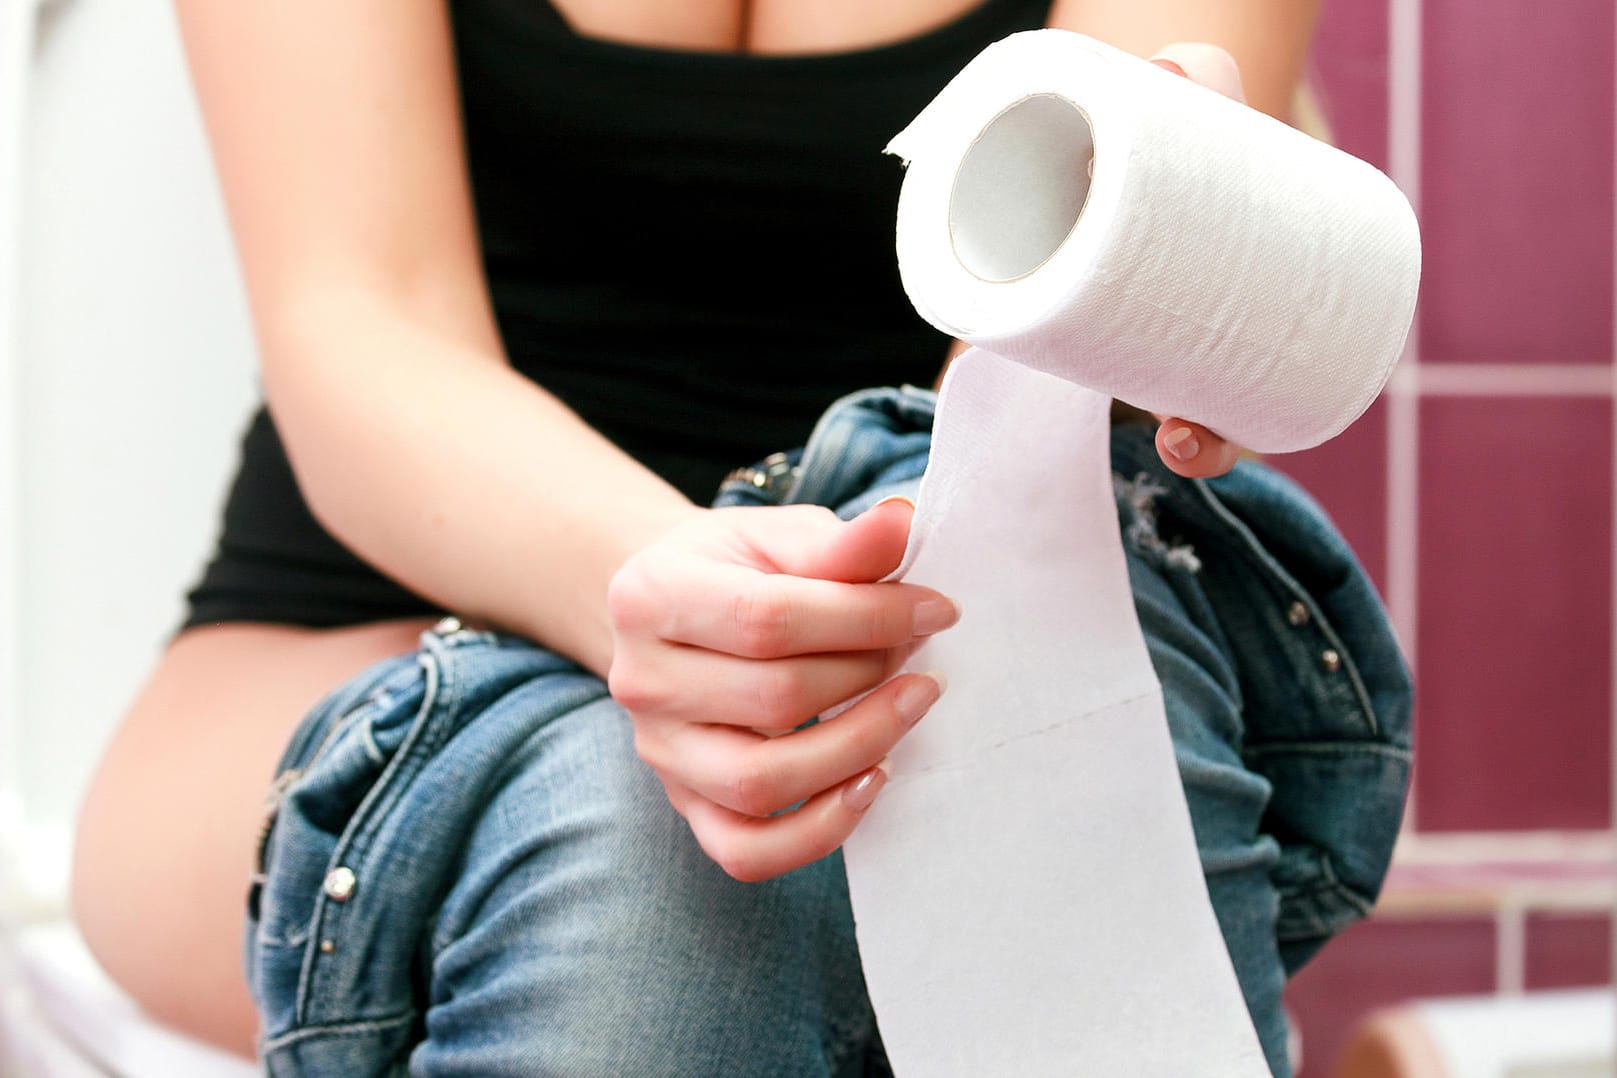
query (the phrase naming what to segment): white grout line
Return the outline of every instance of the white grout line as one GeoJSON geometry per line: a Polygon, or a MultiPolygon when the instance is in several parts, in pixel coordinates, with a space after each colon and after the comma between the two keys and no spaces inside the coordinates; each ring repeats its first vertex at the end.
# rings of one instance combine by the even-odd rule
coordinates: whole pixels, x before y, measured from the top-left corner
{"type": "Polygon", "coordinates": [[[1418,586],[1418,484],[1419,398],[1418,393],[1395,391],[1387,395],[1387,592],[1388,607],[1407,660],[1417,670],[1418,586]]]}
{"type": "MultiPolygon", "coordinates": [[[[1388,413],[1386,452],[1387,600],[1390,616],[1409,664],[1417,671],[1418,585],[1419,343],[1419,320],[1413,325],[1387,401],[1388,413]]],[[[1418,217],[1420,212],[1421,0],[1388,0],[1388,158],[1390,175],[1409,200],[1418,217]]],[[[1406,833],[1417,828],[1417,803],[1411,786],[1403,824],[1406,833]]]]}
{"type": "Polygon", "coordinates": [[[1526,915],[1522,906],[1512,900],[1500,905],[1495,915],[1495,992],[1500,995],[1515,996],[1522,994],[1525,988],[1526,942],[1526,915]]]}
{"type": "Polygon", "coordinates": [[[1390,175],[1419,214],[1420,207],[1420,185],[1422,0],[1389,0],[1388,70],[1389,74],[1388,95],[1389,106],[1388,155],[1390,175]]]}
{"type": "Polygon", "coordinates": [[[1467,865],[1489,862],[1512,862],[1526,864],[1580,863],[1585,864],[1617,863],[1617,830],[1528,830],[1524,831],[1431,831],[1400,836],[1395,854],[1395,864],[1420,866],[1467,865]]]}
{"type": "Polygon", "coordinates": [[[1610,397],[1614,394],[1613,368],[1609,362],[1536,364],[1532,363],[1424,363],[1414,373],[1414,390],[1423,396],[1469,397],[1474,396],[1535,396],[1610,397]]]}

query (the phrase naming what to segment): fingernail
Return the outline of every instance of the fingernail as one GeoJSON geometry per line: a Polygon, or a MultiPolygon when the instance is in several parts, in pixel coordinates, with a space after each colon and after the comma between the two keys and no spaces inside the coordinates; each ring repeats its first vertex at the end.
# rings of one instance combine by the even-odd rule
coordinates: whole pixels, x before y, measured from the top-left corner
{"type": "Polygon", "coordinates": [[[1170,63],[1183,75],[1195,82],[1237,100],[1244,100],[1244,91],[1238,65],[1231,54],[1221,47],[1205,42],[1188,43],[1179,42],[1165,46],[1152,57],[1152,62],[1165,67],[1170,63]]]}
{"type": "Polygon", "coordinates": [[[930,671],[907,681],[894,698],[894,708],[900,716],[913,726],[940,697],[946,686],[946,679],[940,671],[930,671]]]}
{"type": "Polygon", "coordinates": [[[1172,60],[1162,57],[1153,57],[1150,62],[1168,71],[1181,77],[1188,77],[1186,71],[1177,63],[1172,60]]]}
{"type": "Polygon", "coordinates": [[[913,635],[918,636],[928,635],[947,629],[959,620],[960,613],[958,605],[947,598],[938,597],[922,600],[916,604],[913,614],[913,635]]]}
{"type": "Polygon", "coordinates": [[[1199,452],[1200,447],[1192,429],[1188,427],[1181,427],[1164,437],[1163,442],[1164,447],[1178,460],[1187,462],[1193,459],[1199,452]]]}
{"type": "Polygon", "coordinates": [[[887,772],[878,765],[866,772],[850,785],[844,788],[843,799],[846,806],[856,812],[863,812],[872,804],[887,781],[887,772]]]}
{"type": "Polygon", "coordinates": [[[889,503],[896,502],[902,503],[908,506],[913,510],[916,508],[916,504],[911,498],[901,495],[890,495],[880,499],[871,506],[872,509],[878,508],[889,503]]]}

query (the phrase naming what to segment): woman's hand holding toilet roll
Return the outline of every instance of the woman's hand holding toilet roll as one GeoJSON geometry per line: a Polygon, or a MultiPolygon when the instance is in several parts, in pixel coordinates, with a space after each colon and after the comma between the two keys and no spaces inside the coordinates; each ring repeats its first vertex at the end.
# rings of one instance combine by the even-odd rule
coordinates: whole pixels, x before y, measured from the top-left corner
{"type": "MultiPolygon", "coordinates": [[[[1156,436],[1157,450],[1165,465],[1177,474],[1191,478],[1205,478],[1227,473],[1238,459],[1242,449],[1201,425],[1179,418],[1157,416],[1162,421],[1156,436]]],[[[1162,48],[1151,60],[1157,65],[1239,101],[1246,101],[1238,65],[1229,52],[1217,46],[1203,43],[1175,43],[1162,48]]]]}
{"type": "Polygon", "coordinates": [[[702,848],[729,874],[741,880],[764,880],[818,859],[840,847],[886,781],[886,754],[938,698],[943,686],[934,676],[909,674],[893,679],[915,642],[954,624],[959,614],[953,602],[927,587],[881,582],[902,560],[914,507],[897,499],[879,504],[850,523],[814,506],[709,510],[632,557],[614,577],[608,597],[615,640],[609,687],[634,721],[637,752],[658,774],[674,807],[686,819],[702,848]],[[874,688],[834,721],[797,729],[823,711],[874,688]]]}
{"type": "MultiPolygon", "coordinates": [[[[1194,478],[1204,478],[1227,473],[1239,458],[1242,449],[1201,424],[1156,413],[1160,425],[1156,438],[1158,452],[1167,467],[1179,475],[1194,478]]],[[[1217,46],[1201,43],[1177,43],[1162,48],[1151,61],[1164,69],[1239,101],[1245,101],[1239,69],[1230,53],[1217,46]]],[[[951,349],[950,362],[968,347],[964,341],[955,340],[951,349]]],[[[941,372],[937,384],[941,386],[941,372]]]]}
{"type": "MultiPolygon", "coordinates": [[[[886,780],[886,755],[940,695],[943,686],[932,674],[897,674],[917,641],[952,625],[959,614],[949,599],[923,586],[881,582],[903,559],[913,508],[890,501],[847,523],[823,509],[805,506],[707,511],[677,526],[623,564],[608,593],[614,651],[608,683],[634,722],[637,748],[708,855],[738,880],[761,880],[787,872],[832,852],[850,835],[886,780]],[[833,722],[803,726],[826,709],[869,691],[833,722]]],[[[1216,321],[1194,274],[1128,248],[1157,234],[1115,230],[1123,245],[1096,249],[1068,243],[1064,268],[1059,238],[1083,227],[1080,211],[1059,200],[1032,206],[1070,210],[1078,223],[1029,215],[992,182],[967,188],[971,199],[955,199],[963,157],[982,144],[944,137],[937,101],[889,147],[911,163],[899,209],[900,263],[911,296],[939,297],[929,273],[942,274],[967,298],[991,289],[1003,329],[972,338],[1010,360],[1021,350],[1040,360],[1039,330],[1056,310],[1105,340],[1139,344],[1130,297],[1082,291],[1084,259],[1119,258],[1148,301],[1165,292],[1164,309],[1194,308],[1173,329],[1196,350],[1201,332],[1216,321]],[[1000,242],[1027,236],[996,227],[1001,219],[1033,224],[1033,240],[1055,237],[1051,252],[1000,242]],[[984,272],[966,263],[968,225],[978,226],[971,251],[984,272]],[[1041,279],[1079,292],[1029,286],[1041,279]],[[1010,315],[1012,293],[1027,309],[1010,315]]],[[[1184,137],[1194,152],[1208,152],[1200,123],[1222,124],[1254,147],[1299,136],[1255,133],[1225,104],[1155,73],[1139,76],[1089,42],[1092,64],[1067,75],[1057,51],[1074,48],[1071,39],[1040,38],[1050,88],[1083,96],[1113,77],[1136,88],[1146,110],[1085,113],[1044,107],[1008,123],[996,148],[1034,169],[1056,161],[1057,183],[1031,187],[1042,195],[1066,192],[1070,152],[1105,137],[1149,151],[1153,137],[1170,155],[1184,137]],[[1025,135],[1042,127],[1069,138],[1065,148],[1025,135]]],[[[1166,417],[1157,432],[1158,449],[1170,469],[1185,476],[1218,475],[1233,466],[1240,449],[1202,425],[1166,417]]],[[[1239,101],[1240,77],[1228,53],[1208,45],[1171,45],[1156,57],[1158,65],[1239,101]]],[[[1150,220],[1170,239],[1208,223],[1197,215],[1199,188],[1176,189],[1150,220]]],[[[1114,384],[1119,396],[1155,394],[1149,362],[1182,354],[1164,346],[1159,357],[1136,347],[1112,374],[1145,373],[1114,384]]],[[[1243,422],[1245,394],[1217,400],[1243,438],[1263,448],[1303,435],[1243,422]]],[[[1091,214],[1132,213],[1120,187],[1092,165],[1091,214]]],[[[1272,286],[1273,264],[1235,265],[1247,287],[1272,286]]],[[[1156,393],[1171,411],[1202,406],[1200,394],[1156,393]]],[[[991,57],[984,54],[997,79],[1021,77],[1026,69],[991,57]]],[[[958,334],[959,323],[918,302],[933,325],[958,334]]],[[[971,92],[952,85],[939,99],[966,105],[971,92]]],[[[1310,159],[1318,145],[1305,141],[1283,147],[1310,159]]]]}

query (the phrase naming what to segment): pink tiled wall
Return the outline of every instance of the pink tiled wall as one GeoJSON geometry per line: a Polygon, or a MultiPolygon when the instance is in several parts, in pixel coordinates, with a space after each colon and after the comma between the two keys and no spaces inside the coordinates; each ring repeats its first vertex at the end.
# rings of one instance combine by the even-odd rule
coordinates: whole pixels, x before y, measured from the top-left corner
{"type": "MultiPolygon", "coordinates": [[[[1324,448],[1273,461],[1301,480],[1331,510],[1384,593],[1415,664],[1418,690],[1414,832],[1423,837],[1551,831],[1609,832],[1613,822],[1614,418],[1614,133],[1617,129],[1617,6],[1610,0],[1524,4],[1516,0],[1325,0],[1313,69],[1337,144],[1387,170],[1411,194],[1422,222],[1425,270],[1416,333],[1395,385],[1353,430],[1324,448]]],[[[1419,995],[1491,991],[1512,962],[1528,988],[1603,983],[1612,978],[1610,913],[1530,913],[1516,943],[1503,939],[1490,915],[1385,919],[1349,932],[1295,980],[1289,1000],[1303,1027],[1310,1078],[1326,1075],[1350,1028],[1367,1010],[1419,995]],[[1499,947],[1521,952],[1502,963],[1499,947]]]]}
{"type": "Polygon", "coordinates": [[[1326,0],[1313,67],[1338,145],[1391,171],[1415,196],[1423,228],[1425,273],[1415,341],[1396,385],[1354,429],[1322,449],[1277,459],[1332,510],[1384,592],[1398,590],[1389,562],[1414,565],[1412,593],[1388,595],[1419,662],[1421,761],[1418,819],[1422,829],[1466,831],[1609,827],[1612,818],[1613,210],[1615,5],[1609,0],[1569,0],[1546,7],[1505,0],[1326,0]],[[1421,39],[1414,87],[1415,159],[1395,163],[1389,9],[1418,12],[1421,39]],[[1391,479],[1414,480],[1414,517],[1402,521],[1391,479]],[[1401,444],[1393,414],[1408,400],[1402,431],[1415,433],[1401,444]]]}
{"type": "Polygon", "coordinates": [[[1421,359],[1436,362],[1560,362],[1610,364],[1612,347],[1613,127],[1614,6],[1610,0],[1559,0],[1547,5],[1511,0],[1423,0],[1421,212],[1427,243],[1421,359]]]}
{"type": "Polygon", "coordinates": [[[1417,825],[1424,829],[1602,828],[1610,821],[1612,420],[1610,397],[1485,397],[1422,398],[1418,460],[1421,513],[1418,646],[1419,666],[1417,825]]]}

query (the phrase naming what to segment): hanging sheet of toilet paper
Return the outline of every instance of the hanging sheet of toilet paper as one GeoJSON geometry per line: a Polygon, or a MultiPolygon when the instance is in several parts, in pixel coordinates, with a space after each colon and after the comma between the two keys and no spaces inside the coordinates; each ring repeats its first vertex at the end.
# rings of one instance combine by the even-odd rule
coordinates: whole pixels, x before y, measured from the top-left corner
{"type": "Polygon", "coordinates": [[[1209,900],[1156,678],[1135,616],[1113,499],[1109,461],[1109,397],[1199,422],[1260,452],[1304,449],[1339,433],[1370,404],[1389,376],[1407,335],[1419,273],[1419,236],[1407,201],[1372,167],[1182,78],[1079,35],[1045,29],[997,42],[963,70],[888,148],[909,162],[898,211],[898,255],[907,293],[929,322],[975,345],[953,363],[941,393],[932,451],[901,576],[956,597],[964,612],[959,626],[926,642],[907,669],[945,671],[950,689],[892,754],[890,783],[844,849],[864,971],[888,1053],[900,1078],[1011,1075],[1249,1076],[1269,1073],[1209,900]]]}

